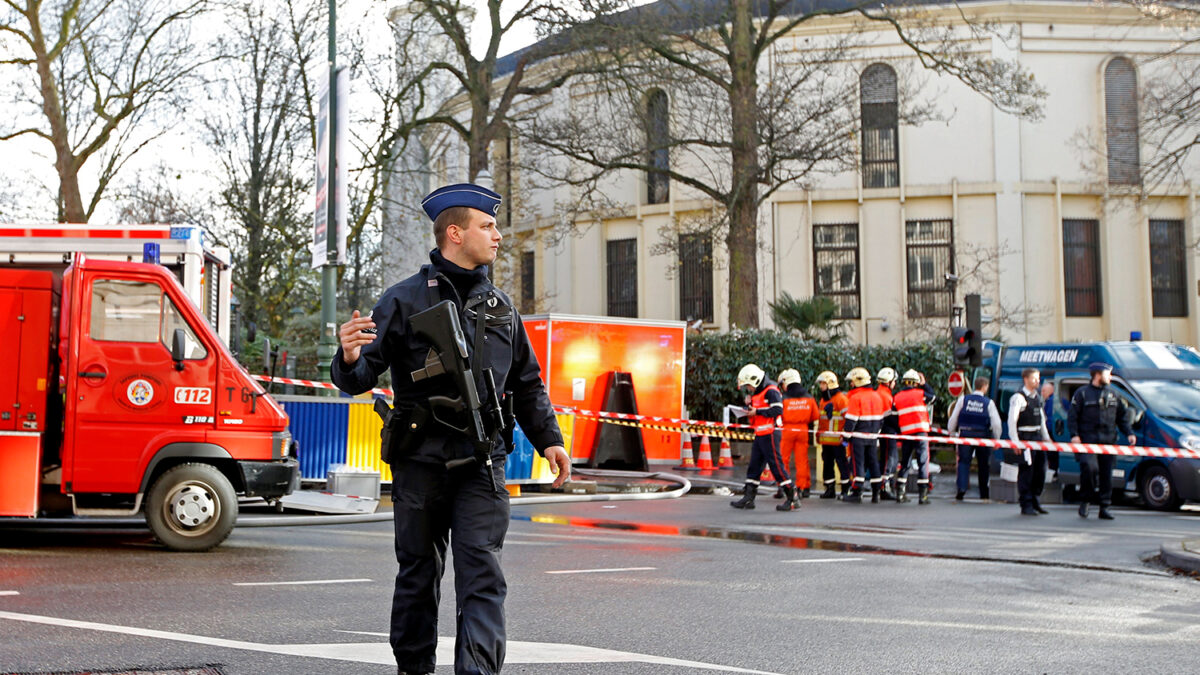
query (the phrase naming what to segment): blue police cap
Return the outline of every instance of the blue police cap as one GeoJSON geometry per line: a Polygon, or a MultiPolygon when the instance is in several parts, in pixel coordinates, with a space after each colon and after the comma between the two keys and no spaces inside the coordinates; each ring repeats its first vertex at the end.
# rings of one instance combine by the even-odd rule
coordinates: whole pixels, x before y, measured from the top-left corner
{"type": "Polygon", "coordinates": [[[1110,371],[1114,368],[1112,365],[1105,362],[1094,362],[1089,365],[1089,372],[1093,373],[1100,372],[1110,371]]]}
{"type": "Polygon", "coordinates": [[[422,206],[429,218],[434,221],[442,211],[454,207],[470,207],[494,216],[498,211],[502,198],[499,194],[481,186],[469,183],[460,183],[441,187],[432,192],[422,200],[422,206]]]}

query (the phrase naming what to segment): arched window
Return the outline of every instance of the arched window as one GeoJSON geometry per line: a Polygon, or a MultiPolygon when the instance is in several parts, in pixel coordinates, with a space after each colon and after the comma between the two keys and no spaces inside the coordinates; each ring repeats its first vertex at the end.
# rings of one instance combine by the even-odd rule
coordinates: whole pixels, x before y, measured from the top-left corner
{"type": "MultiPolygon", "coordinates": [[[[670,167],[669,105],[667,95],[662,89],[654,89],[646,97],[646,113],[647,165],[656,169],[666,170],[670,167]]],[[[651,170],[646,174],[647,196],[647,203],[652,204],[666,203],[669,199],[670,178],[667,174],[651,170]]]]}
{"type": "Polygon", "coordinates": [[[1104,70],[1108,180],[1109,184],[1136,185],[1141,184],[1138,130],[1138,98],[1137,75],[1133,64],[1128,58],[1119,57],[1111,59],[1104,70]]]}
{"type": "Polygon", "coordinates": [[[860,78],[860,97],[862,133],[862,164],[863,184],[864,188],[895,187],[899,185],[898,108],[897,78],[894,69],[884,64],[877,63],[866,67],[860,78]]]}

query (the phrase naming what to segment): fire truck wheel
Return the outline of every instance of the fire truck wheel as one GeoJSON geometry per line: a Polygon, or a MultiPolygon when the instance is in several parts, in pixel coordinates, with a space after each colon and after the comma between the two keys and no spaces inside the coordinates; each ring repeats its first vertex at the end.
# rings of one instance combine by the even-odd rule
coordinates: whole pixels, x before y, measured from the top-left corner
{"type": "Polygon", "coordinates": [[[205,551],[213,548],[225,540],[234,527],[239,512],[236,494],[228,479],[216,468],[208,464],[189,463],[173,467],[157,479],[149,491],[145,508],[147,523],[157,539],[170,549],[180,551],[205,551]]]}

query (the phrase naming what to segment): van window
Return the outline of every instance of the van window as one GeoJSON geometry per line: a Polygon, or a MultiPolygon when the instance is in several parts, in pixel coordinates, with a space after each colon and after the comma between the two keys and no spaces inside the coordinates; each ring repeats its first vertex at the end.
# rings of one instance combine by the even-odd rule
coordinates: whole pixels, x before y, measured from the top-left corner
{"type": "Polygon", "coordinates": [[[1000,380],[998,391],[997,407],[1002,420],[1007,420],[1009,405],[1012,396],[1021,390],[1023,386],[1023,381],[1019,379],[1000,380]]]}
{"type": "Polygon", "coordinates": [[[1169,420],[1187,422],[1200,422],[1200,380],[1139,380],[1131,383],[1132,387],[1160,417],[1169,420]]]}
{"type": "Polygon", "coordinates": [[[162,300],[164,309],[162,319],[161,342],[170,352],[172,337],[176,328],[184,329],[185,341],[184,358],[190,360],[201,360],[207,357],[207,351],[203,344],[199,341],[189,325],[173,302],[168,296],[164,295],[162,300]]]}
{"type": "Polygon", "coordinates": [[[103,279],[92,283],[90,336],[93,340],[150,343],[159,341],[162,294],[162,290],[157,284],[142,282],[103,279]]]}

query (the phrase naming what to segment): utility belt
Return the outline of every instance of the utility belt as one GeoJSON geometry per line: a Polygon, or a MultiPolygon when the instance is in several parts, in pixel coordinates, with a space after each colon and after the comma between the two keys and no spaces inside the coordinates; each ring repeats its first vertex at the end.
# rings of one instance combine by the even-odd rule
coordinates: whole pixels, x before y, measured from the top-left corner
{"type": "MultiPolygon", "coordinates": [[[[375,399],[374,410],[382,419],[380,455],[382,462],[389,464],[412,455],[428,437],[439,435],[466,438],[471,438],[464,430],[467,423],[465,413],[462,419],[443,419],[444,412],[435,417],[428,403],[400,402],[393,408],[381,399],[375,399]]],[[[506,392],[500,400],[500,416],[503,425],[498,429],[494,428],[496,416],[490,412],[482,417],[489,438],[499,433],[508,454],[514,452],[513,433],[515,426],[512,392],[506,392]]]]}

